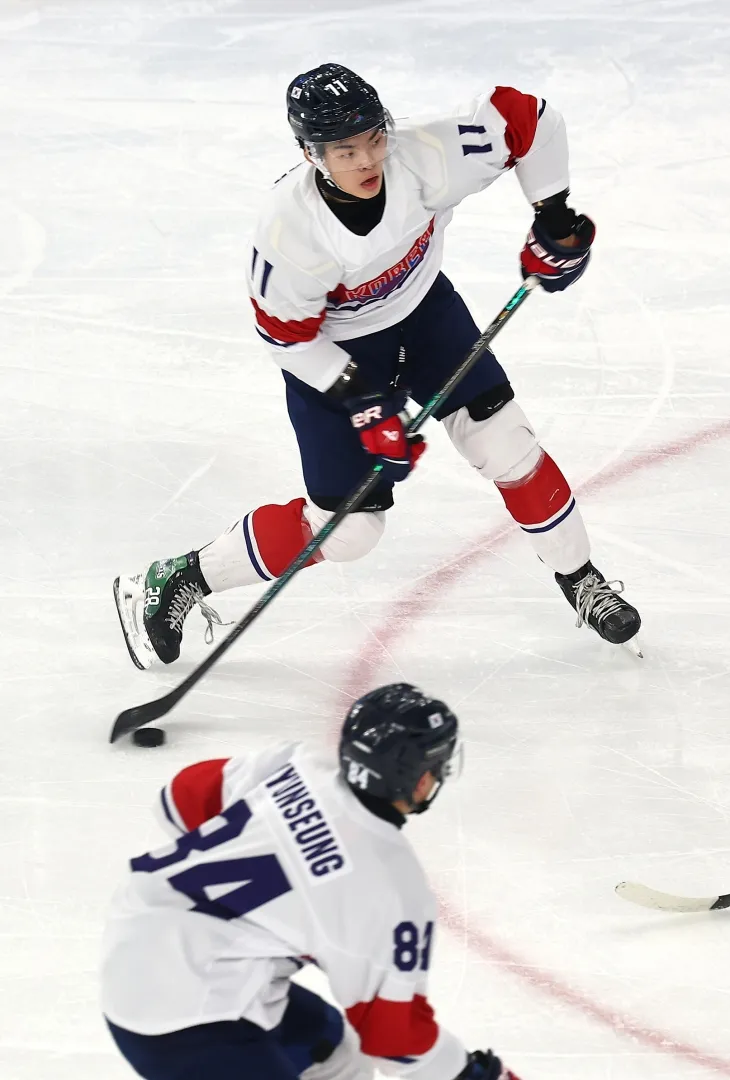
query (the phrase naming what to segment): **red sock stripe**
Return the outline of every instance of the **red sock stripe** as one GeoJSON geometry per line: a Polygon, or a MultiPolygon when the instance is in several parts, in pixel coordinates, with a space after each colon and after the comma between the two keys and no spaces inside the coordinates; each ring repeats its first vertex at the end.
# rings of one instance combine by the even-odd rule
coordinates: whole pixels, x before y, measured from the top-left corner
{"type": "Polygon", "coordinates": [[[570,486],[559,468],[550,456],[543,451],[540,461],[534,470],[527,476],[517,481],[504,484],[496,484],[510,513],[517,523],[524,526],[540,525],[548,521],[568,505],[572,497],[570,486]]]}
{"type": "MultiPolygon", "coordinates": [[[[269,504],[257,508],[251,515],[251,524],[261,558],[272,577],[279,577],[312,537],[312,532],[302,512],[306,502],[305,498],[293,499],[287,505],[269,504]]],[[[306,565],[311,565],[321,560],[322,556],[318,552],[306,565]]]]}

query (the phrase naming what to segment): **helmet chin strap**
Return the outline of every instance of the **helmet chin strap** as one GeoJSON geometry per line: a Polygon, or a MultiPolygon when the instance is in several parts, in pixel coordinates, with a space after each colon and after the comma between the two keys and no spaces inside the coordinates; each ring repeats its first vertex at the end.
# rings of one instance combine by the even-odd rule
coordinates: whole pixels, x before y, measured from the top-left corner
{"type": "Polygon", "coordinates": [[[327,169],[323,167],[317,166],[325,184],[329,187],[339,192],[344,190],[335,183],[327,169]]]}
{"type": "Polygon", "coordinates": [[[429,809],[443,786],[443,781],[439,779],[427,798],[418,803],[411,802],[409,813],[419,814],[424,812],[429,809]]]}
{"type": "Polygon", "coordinates": [[[323,160],[317,156],[312,155],[315,166],[325,181],[328,185],[336,188],[337,186],[333,180],[332,177],[323,160]]]}
{"type": "Polygon", "coordinates": [[[326,192],[322,192],[326,198],[332,197],[340,202],[347,203],[357,203],[366,201],[360,199],[356,196],[341,189],[332,179],[327,170],[317,164],[315,167],[322,179],[322,186],[326,188],[326,192]]]}
{"type": "Polygon", "coordinates": [[[314,145],[304,143],[303,146],[307,153],[308,158],[322,178],[324,185],[334,193],[345,196],[349,200],[355,198],[338,186],[334,181],[326,165],[322,156],[314,145]]]}

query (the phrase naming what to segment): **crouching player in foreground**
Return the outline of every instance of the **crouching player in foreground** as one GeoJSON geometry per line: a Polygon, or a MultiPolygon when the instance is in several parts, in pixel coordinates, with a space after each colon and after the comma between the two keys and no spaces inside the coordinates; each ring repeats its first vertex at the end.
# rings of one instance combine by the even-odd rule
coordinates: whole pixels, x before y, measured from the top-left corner
{"type": "Polygon", "coordinates": [[[366,694],[350,708],[341,733],[338,772],[322,764],[297,743],[253,757],[200,762],[181,771],[161,793],[161,810],[177,842],[130,860],[131,873],[115,896],[104,939],[102,1002],[109,1028],[120,1051],[140,1076],[151,1080],[369,1080],[376,1069],[419,1080],[515,1080],[491,1051],[468,1052],[457,1037],[439,1025],[428,1002],[427,981],[437,907],[420,864],[402,830],[409,814],[426,811],[453,768],[457,752],[457,720],[443,702],[427,698],[413,686],[397,683],[366,694]],[[336,1008],[290,980],[308,962],[323,970],[350,1026],[336,1008]]]}

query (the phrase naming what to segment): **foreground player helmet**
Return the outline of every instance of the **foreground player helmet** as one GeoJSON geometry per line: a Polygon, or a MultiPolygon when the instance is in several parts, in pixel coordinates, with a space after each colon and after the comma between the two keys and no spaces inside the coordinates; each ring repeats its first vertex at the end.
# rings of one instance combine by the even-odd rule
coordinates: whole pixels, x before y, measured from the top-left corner
{"type": "Polygon", "coordinates": [[[354,72],[337,63],[327,63],[296,77],[287,89],[287,109],[289,123],[301,146],[307,146],[342,140],[385,125],[389,118],[375,89],[354,72]]]}
{"type": "Polygon", "coordinates": [[[453,771],[458,741],[458,720],[442,701],[426,697],[418,688],[406,683],[384,686],[365,695],[355,702],[347,714],[340,737],[339,755],[341,774],[346,782],[355,789],[389,801],[404,800],[409,803],[413,812],[422,812],[430,806],[442,783],[453,771]],[[439,783],[427,801],[416,804],[411,803],[414,789],[426,771],[431,772],[439,783]]]}

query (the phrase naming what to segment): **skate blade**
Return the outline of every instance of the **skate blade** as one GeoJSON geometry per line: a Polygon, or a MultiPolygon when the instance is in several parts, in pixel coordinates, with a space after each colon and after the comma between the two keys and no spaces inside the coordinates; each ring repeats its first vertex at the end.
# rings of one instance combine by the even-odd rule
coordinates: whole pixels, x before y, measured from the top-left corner
{"type": "Polygon", "coordinates": [[[621,646],[628,651],[628,652],[637,658],[643,659],[644,655],[637,635],[636,635],[630,639],[621,646]]]}
{"type": "Polygon", "coordinates": [[[147,670],[158,660],[143,624],[138,618],[138,612],[144,599],[144,582],[143,575],[120,575],[114,582],[113,590],[116,607],[121,627],[130,657],[137,668],[141,670],[147,670]]]}

